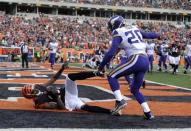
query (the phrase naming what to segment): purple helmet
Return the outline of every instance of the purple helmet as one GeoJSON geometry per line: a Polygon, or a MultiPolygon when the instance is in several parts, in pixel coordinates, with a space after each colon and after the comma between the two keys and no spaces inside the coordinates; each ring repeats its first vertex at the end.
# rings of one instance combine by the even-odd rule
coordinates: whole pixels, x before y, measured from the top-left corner
{"type": "Polygon", "coordinates": [[[122,16],[121,16],[115,15],[117,16],[114,16],[109,19],[108,26],[108,30],[112,32],[112,31],[125,25],[124,22],[124,20],[122,16]]]}

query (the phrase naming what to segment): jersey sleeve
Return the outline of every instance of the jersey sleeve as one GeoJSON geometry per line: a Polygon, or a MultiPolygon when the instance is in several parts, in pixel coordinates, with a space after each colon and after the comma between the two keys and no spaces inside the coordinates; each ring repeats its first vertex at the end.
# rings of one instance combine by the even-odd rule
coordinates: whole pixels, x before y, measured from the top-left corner
{"type": "Polygon", "coordinates": [[[144,39],[155,39],[160,37],[161,36],[157,33],[153,32],[145,32],[141,31],[141,33],[144,39]]]}
{"type": "Polygon", "coordinates": [[[112,36],[113,38],[116,37],[121,37],[120,34],[121,33],[117,30],[115,30],[112,32],[112,36]]]}

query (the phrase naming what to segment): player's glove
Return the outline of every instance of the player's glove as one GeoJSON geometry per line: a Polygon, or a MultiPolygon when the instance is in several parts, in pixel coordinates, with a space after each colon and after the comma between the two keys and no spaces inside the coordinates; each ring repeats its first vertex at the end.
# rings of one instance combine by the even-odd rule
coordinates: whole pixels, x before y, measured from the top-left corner
{"type": "Polygon", "coordinates": [[[101,71],[94,71],[95,76],[97,76],[104,77],[105,76],[105,72],[101,71]]]}

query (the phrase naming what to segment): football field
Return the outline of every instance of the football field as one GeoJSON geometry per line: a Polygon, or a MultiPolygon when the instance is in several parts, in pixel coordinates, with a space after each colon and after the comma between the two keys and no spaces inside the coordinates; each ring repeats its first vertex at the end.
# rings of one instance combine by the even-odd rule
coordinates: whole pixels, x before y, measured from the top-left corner
{"type": "MultiPolygon", "coordinates": [[[[123,111],[123,116],[113,116],[106,114],[89,113],[81,110],[71,112],[64,110],[56,110],[34,109],[32,101],[25,99],[21,96],[20,90],[23,85],[27,83],[44,83],[59,69],[60,65],[58,64],[54,70],[49,69],[49,65],[38,63],[30,63],[30,69],[21,69],[20,63],[1,63],[0,68],[0,130],[34,130],[54,130],[85,130],[83,131],[92,130],[139,130],[169,130],[191,130],[191,93],[190,84],[191,80],[190,75],[185,75],[177,74],[175,77],[171,74],[159,73],[155,72],[146,76],[146,88],[140,91],[145,95],[153,113],[155,115],[155,119],[150,121],[143,120],[143,113],[139,105],[130,92],[128,85],[124,78],[120,78],[121,90],[126,100],[128,100],[128,104],[123,111]],[[181,79],[181,83],[185,83],[183,87],[175,82],[174,81],[174,86],[169,86],[170,82],[162,83],[164,80],[168,81],[172,80],[179,81],[181,79]],[[153,82],[153,81],[157,76],[160,80],[153,82]]],[[[95,105],[111,109],[115,106],[115,101],[107,81],[107,78],[96,77],[81,81],[77,81],[78,84],[79,96],[83,101],[91,105],[95,105]]],[[[85,69],[77,67],[71,66],[67,69],[65,69],[64,74],[72,73],[81,71],[85,71],[85,69]]],[[[58,80],[56,81],[55,85],[60,87],[64,86],[65,77],[63,76],[58,80]]]]}

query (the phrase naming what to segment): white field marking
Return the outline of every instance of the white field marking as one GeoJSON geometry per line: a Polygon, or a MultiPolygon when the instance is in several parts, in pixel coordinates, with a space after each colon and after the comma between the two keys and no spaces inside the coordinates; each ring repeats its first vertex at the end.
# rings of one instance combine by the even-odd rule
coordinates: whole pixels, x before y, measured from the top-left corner
{"type": "Polygon", "coordinates": [[[15,75],[7,75],[7,77],[21,77],[21,74],[19,73],[15,73],[15,75]]]}
{"type": "Polygon", "coordinates": [[[33,76],[37,78],[41,77],[46,78],[49,76],[45,75],[37,75],[36,73],[32,73],[32,77],[33,76]]]}
{"type": "Polygon", "coordinates": [[[49,72],[49,70],[28,70],[26,71],[30,71],[37,72],[35,71],[42,72],[49,72]]]}
{"type": "Polygon", "coordinates": [[[175,129],[171,128],[165,128],[149,129],[91,129],[75,128],[9,128],[5,129],[0,129],[0,131],[191,131],[191,128],[173,128],[175,129]]]}
{"type": "Polygon", "coordinates": [[[191,89],[190,89],[183,87],[176,86],[167,84],[165,84],[157,82],[146,80],[147,81],[151,83],[162,85],[176,88],[184,90],[191,91],[191,89]]]}
{"type": "MultiPolygon", "coordinates": [[[[99,86],[91,85],[82,84],[84,85],[82,86],[91,86],[98,89],[113,95],[113,92],[112,91],[99,86]]],[[[126,100],[133,100],[131,98],[124,96],[122,97],[126,100]]]]}
{"type": "Polygon", "coordinates": [[[16,76],[19,77],[22,75],[20,73],[16,73],[16,76]]]}
{"type": "Polygon", "coordinates": [[[22,87],[8,87],[8,90],[13,91],[20,91],[22,87]]]}
{"type": "Polygon", "coordinates": [[[18,101],[19,98],[24,98],[22,97],[9,97],[6,99],[0,99],[0,101],[10,101],[14,102],[18,101]]]}
{"type": "Polygon", "coordinates": [[[92,102],[92,100],[88,98],[86,98],[82,97],[84,98],[80,97],[81,100],[86,103],[87,102],[92,102]]]}
{"type": "MultiPolygon", "coordinates": [[[[13,78],[9,78],[6,80],[15,80],[13,78]]],[[[1,81],[1,83],[2,83],[2,82],[1,81]]]]}

